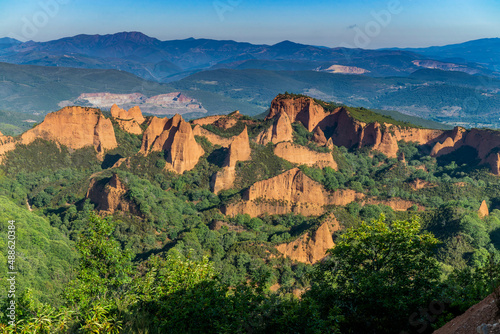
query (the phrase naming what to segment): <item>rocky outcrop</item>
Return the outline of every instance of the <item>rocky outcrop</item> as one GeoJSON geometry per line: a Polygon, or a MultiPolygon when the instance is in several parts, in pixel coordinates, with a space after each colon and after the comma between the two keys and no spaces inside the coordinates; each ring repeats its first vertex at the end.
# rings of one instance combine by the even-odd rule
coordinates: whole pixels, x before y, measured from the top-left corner
{"type": "Polygon", "coordinates": [[[311,233],[307,233],[292,242],[279,245],[275,248],[286,257],[288,257],[292,260],[309,264],[313,264],[323,259],[326,255],[327,250],[333,248],[335,244],[333,243],[332,232],[329,228],[328,223],[324,222],[317,230],[311,233]]]}
{"type": "Polygon", "coordinates": [[[316,127],[314,131],[312,141],[316,143],[321,146],[325,146],[327,143],[327,139],[323,131],[320,127],[316,127]]]}
{"type": "Polygon", "coordinates": [[[256,139],[256,142],[262,145],[266,145],[270,142],[274,143],[278,143],[286,141],[293,141],[293,130],[292,125],[290,119],[286,113],[282,111],[275,119],[272,126],[258,135],[256,139]]]}
{"type": "Polygon", "coordinates": [[[209,125],[213,124],[221,118],[225,116],[223,115],[212,115],[214,116],[209,116],[197,119],[190,121],[195,125],[209,125]]]}
{"type": "Polygon", "coordinates": [[[250,160],[251,156],[251,151],[248,134],[247,127],[245,126],[244,130],[237,136],[233,138],[232,142],[229,147],[229,153],[224,165],[228,167],[235,167],[238,160],[239,161],[245,161],[250,160]]]}
{"type": "MultiPolygon", "coordinates": [[[[492,293],[479,303],[471,307],[463,314],[446,323],[443,327],[433,332],[435,334],[460,334],[483,333],[497,333],[500,331],[485,331],[478,330],[478,327],[489,327],[484,324],[493,324],[498,323],[498,312],[500,311],[497,304],[495,293],[492,293]]],[[[496,326],[496,330],[498,330],[498,326],[496,326]]]]}
{"type": "Polygon", "coordinates": [[[484,199],[478,211],[478,214],[480,218],[485,218],[483,217],[489,216],[489,210],[487,204],[485,200],[484,199]]]}
{"type": "Polygon", "coordinates": [[[102,214],[112,214],[117,211],[130,212],[134,214],[138,214],[138,211],[134,204],[125,198],[127,190],[126,186],[122,183],[117,174],[113,174],[113,176],[109,179],[98,180],[92,179],[88,189],[86,197],[95,205],[96,209],[102,214]]]}
{"type": "Polygon", "coordinates": [[[199,125],[196,125],[193,130],[193,134],[196,136],[202,136],[206,138],[211,144],[215,145],[219,145],[223,147],[229,147],[233,139],[219,136],[212,132],[208,130],[207,130],[199,125]]]}
{"type": "Polygon", "coordinates": [[[154,118],[150,121],[149,125],[144,134],[140,153],[147,155],[151,151],[166,151],[167,155],[166,159],[167,163],[165,169],[180,173],[193,169],[198,162],[199,158],[204,154],[204,150],[195,140],[193,132],[189,123],[185,122],[180,115],[176,115],[171,119],[162,119],[154,118]]]}
{"type": "Polygon", "coordinates": [[[425,207],[414,202],[398,198],[394,198],[387,200],[379,200],[372,198],[371,198],[364,201],[363,200],[363,205],[369,204],[376,205],[384,205],[390,207],[392,210],[397,211],[406,211],[414,206],[416,206],[418,211],[425,211],[425,207]]]}
{"type": "Polygon", "coordinates": [[[466,130],[457,126],[452,131],[448,131],[443,134],[438,142],[434,146],[431,155],[436,157],[454,152],[456,150],[462,147],[471,147],[475,149],[477,153],[477,157],[480,159],[480,163],[489,165],[493,174],[500,175],[500,156],[497,149],[500,147],[500,132],[498,131],[483,129],[476,129],[466,130]]]}
{"type": "Polygon", "coordinates": [[[310,132],[314,130],[317,125],[329,114],[324,111],[322,106],[315,102],[312,98],[308,97],[287,98],[286,96],[280,95],[272,101],[270,112],[266,118],[267,119],[271,119],[283,112],[287,114],[291,123],[298,121],[302,123],[310,132]]]}
{"type": "Polygon", "coordinates": [[[145,120],[139,107],[138,106],[131,108],[127,111],[118,107],[115,103],[111,108],[111,113],[112,117],[116,120],[121,129],[132,134],[140,135],[143,132],[140,126],[145,120]]]}
{"type": "Polygon", "coordinates": [[[266,119],[276,117],[281,113],[286,113],[292,123],[296,121],[301,122],[309,131],[314,132],[312,140],[321,145],[333,146],[332,144],[349,148],[355,147],[359,148],[368,146],[392,158],[397,158],[398,146],[397,142],[400,140],[417,142],[422,145],[431,145],[444,136],[444,131],[404,127],[385,123],[381,124],[377,122],[368,124],[353,118],[347,108],[342,107],[326,112],[323,107],[310,98],[306,97],[295,97],[284,95],[280,95],[272,101],[270,112],[266,119]],[[332,136],[327,137],[324,133],[328,133],[332,136]]]}
{"type": "Polygon", "coordinates": [[[326,191],[322,185],[306,176],[300,169],[294,168],[275,177],[254,183],[243,195],[243,200],[237,203],[230,204],[222,209],[223,213],[227,215],[233,216],[240,213],[249,215],[255,217],[265,213],[274,214],[299,213],[306,216],[322,215],[325,211],[324,205],[346,205],[365,196],[352,190],[339,190],[332,193],[326,191]]]}
{"type": "Polygon", "coordinates": [[[16,146],[16,140],[12,137],[8,136],[4,136],[0,131],[0,163],[2,162],[3,158],[7,152],[14,150],[16,146]]]}
{"type": "Polygon", "coordinates": [[[274,154],[284,159],[296,164],[301,165],[316,166],[320,168],[329,167],[333,168],[334,170],[338,170],[337,164],[335,162],[331,153],[326,153],[313,151],[306,147],[289,142],[281,142],[275,146],[274,150],[274,154]]]}
{"type": "Polygon", "coordinates": [[[21,137],[21,142],[26,145],[31,143],[38,138],[56,142],[72,149],[78,149],[92,145],[101,157],[105,151],[117,148],[117,143],[113,126],[111,120],[105,118],[99,109],[76,107],[66,107],[56,112],[48,114],[43,122],[32,129],[24,133],[21,137]]]}
{"type": "Polygon", "coordinates": [[[452,152],[463,145],[463,140],[464,134],[466,130],[460,127],[455,127],[449,137],[448,135],[443,142],[437,142],[434,146],[431,152],[431,156],[435,157],[448,154],[452,152]]]}
{"type": "Polygon", "coordinates": [[[168,118],[164,118],[152,117],[148,122],[146,130],[144,132],[141,147],[141,153],[146,154],[148,153],[156,139],[157,139],[164,130],[169,119],[168,118]]]}
{"type": "Polygon", "coordinates": [[[230,189],[234,186],[234,183],[236,179],[236,171],[235,167],[224,167],[219,171],[212,176],[211,185],[212,190],[214,194],[218,194],[220,191],[230,189]]]}
{"type": "Polygon", "coordinates": [[[500,175],[500,154],[498,153],[492,153],[487,157],[486,161],[489,165],[492,173],[496,175],[500,175]]]}
{"type": "Polygon", "coordinates": [[[246,161],[251,159],[251,151],[247,128],[245,127],[241,134],[233,138],[232,142],[229,146],[229,152],[222,169],[213,176],[212,181],[212,191],[217,194],[220,190],[230,189],[234,183],[236,175],[236,171],[235,169],[237,161],[246,161]]]}

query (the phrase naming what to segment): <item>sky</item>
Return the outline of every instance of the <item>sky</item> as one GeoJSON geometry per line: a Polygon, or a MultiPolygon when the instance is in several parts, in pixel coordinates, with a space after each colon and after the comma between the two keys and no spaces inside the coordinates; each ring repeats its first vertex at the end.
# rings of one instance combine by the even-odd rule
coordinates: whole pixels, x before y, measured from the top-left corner
{"type": "Polygon", "coordinates": [[[371,49],[387,47],[421,47],[451,44],[482,38],[500,37],[500,0],[331,0],[327,1],[319,0],[300,1],[290,0],[265,1],[261,0],[185,0],[179,1],[155,0],[0,0],[0,37],[9,37],[21,40],[47,41],[80,34],[110,34],[125,31],[139,31],[162,40],[183,39],[191,37],[198,38],[227,39],[258,44],[273,44],[286,40],[304,44],[334,47],[339,46],[371,49]]]}

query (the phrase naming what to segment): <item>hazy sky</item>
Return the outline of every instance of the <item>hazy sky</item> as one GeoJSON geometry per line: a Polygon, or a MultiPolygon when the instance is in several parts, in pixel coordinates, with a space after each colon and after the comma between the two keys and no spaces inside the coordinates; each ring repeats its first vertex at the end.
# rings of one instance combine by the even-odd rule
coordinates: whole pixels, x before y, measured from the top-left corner
{"type": "Polygon", "coordinates": [[[255,43],[273,44],[285,40],[314,45],[373,48],[388,47],[412,47],[451,44],[479,38],[500,37],[500,0],[386,0],[382,1],[350,0],[271,1],[251,0],[216,0],[212,1],[192,0],[173,1],[153,0],[0,0],[0,35],[25,40],[45,41],[78,34],[106,34],[124,31],[139,31],[162,40],[192,38],[230,39],[255,43]]]}

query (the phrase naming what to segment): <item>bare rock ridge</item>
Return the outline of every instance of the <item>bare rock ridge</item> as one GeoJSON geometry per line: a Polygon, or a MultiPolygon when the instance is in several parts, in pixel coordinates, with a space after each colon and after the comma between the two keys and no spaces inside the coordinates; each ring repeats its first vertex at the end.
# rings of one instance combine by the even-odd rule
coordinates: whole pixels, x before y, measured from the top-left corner
{"type": "Polygon", "coordinates": [[[212,182],[212,188],[215,194],[222,190],[230,189],[234,183],[236,175],[236,171],[235,169],[237,161],[246,161],[251,159],[251,150],[249,140],[247,126],[239,135],[234,137],[229,147],[229,151],[221,171],[217,172],[213,177],[212,182]]]}
{"type": "Polygon", "coordinates": [[[346,205],[365,196],[352,190],[339,190],[332,193],[326,191],[322,185],[306,176],[299,168],[294,168],[279,175],[269,179],[257,182],[247,189],[243,195],[243,200],[237,203],[230,204],[222,209],[223,213],[227,215],[233,216],[239,213],[245,213],[255,217],[265,213],[272,214],[284,214],[292,212],[301,214],[307,216],[320,215],[325,212],[324,205],[346,205]]]}
{"type": "Polygon", "coordinates": [[[298,121],[302,123],[310,132],[314,130],[319,123],[321,121],[328,115],[323,108],[323,107],[316,103],[312,98],[300,97],[295,99],[291,98],[282,98],[279,96],[273,100],[271,104],[271,109],[269,114],[265,119],[271,119],[283,112],[287,114],[291,123],[298,121]]]}
{"type": "Polygon", "coordinates": [[[314,132],[313,140],[320,145],[328,145],[329,140],[332,139],[332,144],[349,148],[370,146],[375,150],[385,154],[389,157],[397,158],[398,140],[413,141],[423,145],[433,144],[444,135],[444,131],[412,128],[403,128],[394,125],[376,122],[368,124],[354,119],[346,108],[342,107],[337,108],[330,112],[326,112],[314,99],[307,97],[291,97],[280,95],[273,100],[270,112],[266,119],[274,118],[281,113],[286,113],[292,123],[299,120],[310,132],[314,132]],[[325,133],[331,133],[330,138],[325,137],[325,133]]]}
{"type": "Polygon", "coordinates": [[[167,156],[166,158],[167,162],[165,169],[173,171],[181,174],[185,171],[193,169],[198,162],[200,157],[204,154],[204,150],[196,141],[190,124],[185,121],[179,114],[170,119],[161,119],[154,117],[150,120],[148,127],[144,133],[141,149],[141,153],[146,155],[151,151],[167,151],[167,156]]]}
{"type": "Polygon", "coordinates": [[[92,203],[96,204],[96,209],[102,214],[113,214],[115,211],[130,212],[137,214],[138,211],[133,203],[125,199],[125,195],[127,191],[126,186],[122,183],[117,174],[113,174],[112,179],[105,179],[97,181],[95,178],[91,180],[87,193],[86,198],[90,199],[92,203]]]}
{"type": "Polygon", "coordinates": [[[248,131],[246,125],[244,129],[239,135],[235,137],[229,147],[229,153],[225,162],[225,166],[230,167],[235,167],[238,160],[239,161],[245,161],[251,159],[251,150],[249,142],[248,131]]]}
{"type": "Polygon", "coordinates": [[[256,139],[256,142],[262,145],[265,145],[271,142],[276,144],[285,141],[293,141],[293,130],[292,125],[290,119],[286,113],[282,110],[277,116],[274,121],[272,126],[258,135],[256,139]]]}
{"type": "Polygon", "coordinates": [[[431,154],[433,156],[439,156],[451,153],[459,148],[468,146],[473,148],[477,151],[477,156],[481,161],[481,163],[489,165],[493,174],[500,175],[500,156],[497,150],[500,145],[500,132],[498,131],[482,129],[474,129],[468,130],[458,127],[457,127],[452,130],[446,132],[441,140],[434,145],[431,154]]]}
{"type": "Polygon", "coordinates": [[[337,163],[335,162],[331,153],[327,153],[317,152],[311,150],[306,147],[302,146],[289,142],[281,142],[275,146],[274,150],[274,154],[284,159],[296,164],[301,165],[316,166],[320,168],[329,167],[335,170],[338,170],[337,163]]]}
{"type": "MultiPolygon", "coordinates": [[[[317,230],[311,233],[307,233],[292,242],[278,245],[276,249],[286,257],[288,257],[292,260],[309,264],[313,264],[323,259],[326,255],[326,251],[334,247],[335,245],[333,241],[332,234],[333,231],[330,230],[328,222],[324,222],[317,230]]],[[[337,221],[335,231],[340,228],[337,221]]]]}
{"type": "Polygon", "coordinates": [[[117,147],[117,143],[113,126],[111,120],[105,118],[99,109],[76,107],[67,107],[55,112],[51,113],[47,115],[42,123],[24,133],[21,137],[21,142],[27,145],[39,138],[55,142],[73,149],[79,149],[88,146],[93,146],[98,154],[102,156],[106,150],[110,150],[117,147]]]}
{"type": "Polygon", "coordinates": [[[140,126],[145,120],[139,107],[137,106],[131,108],[127,111],[118,107],[115,103],[111,108],[111,114],[113,118],[117,121],[121,129],[132,134],[140,135],[143,132],[140,126]]]}

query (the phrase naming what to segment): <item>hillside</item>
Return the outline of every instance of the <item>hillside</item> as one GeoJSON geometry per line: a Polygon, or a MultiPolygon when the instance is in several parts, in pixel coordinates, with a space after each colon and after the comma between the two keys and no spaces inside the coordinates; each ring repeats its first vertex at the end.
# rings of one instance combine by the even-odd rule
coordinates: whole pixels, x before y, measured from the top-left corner
{"type": "MultiPolygon", "coordinates": [[[[385,333],[416,330],[407,317],[439,297],[447,301],[433,319],[425,320],[427,334],[490,294],[491,271],[498,270],[500,251],[500,131],[477,129],[429,129],[366,109],[326,102],[305,95],[285,93],[273,97],[265,119],[257,119],[235,112],[187,121],[179,114],[169,118],[143,115],[139,106],[125,110],[113,104],[109,113],[92,107],[67,107],[47,115],[43,121],[19,136],[0,136],[1,169],[0,200],[4,213],[36,225],[37,232],[50,235],[28,239],[20,232],[19,243],[29,240],[38,256],[50,252],[51,265],[75,270],[74,277],[29,274],[23,286],[33,287],[33,304],[18,306],[24,310],[19,327],[35,322],[29,314],[40,316],[55,306],[44,325],[49,333],[64,322],[74,329],[121,326],[121,331],[234,333],[247,331],[280,333],[307,332],[312,322],[320,333],[370,332],[385,333]],[[52,279],[55,292],[65,283],[65,295],[42,299],[44,289],[40,280],[52,279]],[[78,265],[69,261],[74,251],[52,252],[44,237],[78,251],[78,265]],[[61,302],[75,312],[67,314],[60,306],[61,302]]],[[[1,313],[0,322],[6,323],[5,313],[1,313]]]]}

